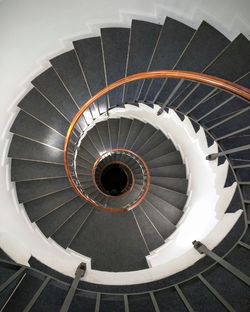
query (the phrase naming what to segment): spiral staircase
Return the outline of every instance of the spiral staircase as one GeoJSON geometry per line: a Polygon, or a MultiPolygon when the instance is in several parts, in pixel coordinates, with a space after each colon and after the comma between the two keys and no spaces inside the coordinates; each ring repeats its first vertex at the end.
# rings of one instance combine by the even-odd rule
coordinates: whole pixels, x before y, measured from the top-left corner
{"type": "MultiPolygon", "coordinates": [[[[9,131],[13,134],[8,155],[11,159],[11,181],[15,183],[18,200],[24,207],[30,222],[38,228],[47,243],[51,242],[80,259],[74,278],[56,270],[32,256],[29,260],[29,266],[13,262],[2,249],[0,256],[0,311],[216,311],[250,311],[249,272],[250,153],[249,127],[250,73],[250,43],[241,33],[232,42],[205,21],[196,30],[167,16],[163,25],[132,19],[131,28],[102,28],[99,36],[73,41],[74,48],[50,60],[51,66],[32,81],[33,87],[18,104],[20,110],[9,131]],[[202,205],[211,198],[206,209],[215,204],[211,194],[216,194],[220,208],[219,222],[226,215],[237,216],[225,235],[212,242],[193,237],[189,244],[190,262],[184,260],[182,269],[158,275],[154,270],[158,262],[162,264],[169,256],[177,262],[175,242],[186,221],[192,217],[192,201],[202,205]],[[85,279],[90,270],[113,274],[114,284],[85,279]],[[134,282],[116,283],[115,276],[134,276],[134,282]],[[144,272],[153,278],[138,279],[144,272]],[[210,194],[210,184],[216,189],[210,194]]],[[[207,214],[200,206],[200,215],[195,214],[197,226],[204,227],[202,216],[207,214]]]]}

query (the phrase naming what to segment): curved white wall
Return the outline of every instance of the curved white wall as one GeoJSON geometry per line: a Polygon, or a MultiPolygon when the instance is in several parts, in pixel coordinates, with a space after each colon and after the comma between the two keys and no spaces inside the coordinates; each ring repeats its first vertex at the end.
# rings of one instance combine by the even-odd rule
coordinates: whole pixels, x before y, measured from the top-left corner
{"type": "MultiPolygon", "coordinates": [[[[16,106],[19,100],[27,91],[31,87],[29,81],[49,65],[48,61],[51,57],[71,48],[71,40],[97,34],[100,27],[115,26],[129,26],[132,18],[142,19],[162,23],[166,14],[197,28],[203,18],[232,39],[240,32],[249,36],[249,22],[250,0],[208,0],[125,0],[70,0],[2,0],[0,4],[0,36],[1,40],[0,59],[0,134],[1,161],[0,166],[0,246],[9,248],[10,255],[19,262],[26,263],[29,256],[29,251],[25,246],[25,241],[20,240],[19,249],[11,250],[12,243],[17,241],[18,236],[23,238],[22,234],[29,235],[30,231],[23,233],[23,229],[31,226],[21,206],[17,205],[15,191],[9,177],[9,161],[6,157],[11,136],[8,131],[11,124],[18,110],[16,106]]],[[[72,275],[78,262],[69,263],[67,274],[72,275]]],[[[41,235],[34,229],[34,237],[41,235]]],[[[64,251],[58,249],[59,253],[64,251]]]]}

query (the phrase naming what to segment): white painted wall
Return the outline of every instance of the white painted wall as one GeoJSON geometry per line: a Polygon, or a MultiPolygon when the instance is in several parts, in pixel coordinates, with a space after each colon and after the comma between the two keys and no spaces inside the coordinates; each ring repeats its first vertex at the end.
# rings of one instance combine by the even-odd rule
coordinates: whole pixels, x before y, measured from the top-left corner
{"type": "MultiPolygon", "coordinates": [[[[68,260],[66,274],[73,275],[78,260],[74,260],[59,247],[54,247],[47,241],[42,240],[39,231],[32,227],[21,206],[17,204],[15,190],[10,182],[9,161],[6,157],[11,136],[8,131],[11,124],[18,110],[16,106],[19,100],[27,91],[31,87],[29,81],[48,66],[48,59],[72,47],[71,43],[72,39],[87,37],[97,33],[100,27],[115,26],[129,26],[131,18],[135,18],[162,23],[166,14],[196,28],[204,18],[232,40],[240,31],[249,37],[250,21],[249,22],[250,0],[157,0],[128,0],[124,1],[118,0],[33,0],[2,0],[0,4],[0,36],[1,40],[0,61],[0,144],[1,153],[0,174],[0,245],[8,249],[11,256],[17,261],[25,264],[31,252],[26,245],[25,237],[29,238],[31,231],[37,244],[37,257],[45,257],[39,248],[47,244],[47,248],[57,248],[58,256],[56,260],[59,267],[68,260]],[[17,253],[17,242],[20,248],[17,253]]],[[[48,253],[47,257],[53,262],[53,256],[48,253]]]]}

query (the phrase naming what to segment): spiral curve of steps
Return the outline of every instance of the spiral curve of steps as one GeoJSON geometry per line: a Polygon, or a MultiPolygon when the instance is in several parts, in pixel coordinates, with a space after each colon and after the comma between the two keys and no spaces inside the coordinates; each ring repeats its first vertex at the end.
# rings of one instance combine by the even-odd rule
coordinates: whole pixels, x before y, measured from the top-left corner
{"type": "MultiPolygon", "coordinates": [[[[50,60],[51,66],[32,81],[33,87],[18,105],[20,110],[10,130],[13,134],[8,156],[12,159],[11,168],[11,180],[15,182],[18,200],[22,203],[31,222],[35,222],[45,237],[52,239],[64,249],[68,248],[91,259],[91,268],[102,271],[121,272],[141,270],[149,267],[145,257],[159,247],[173,234],[182,216],[188,197],[188,180],[186,164],[180,151],[173,141],[157,128],[157,114],[155,114],[155,125],[126,115],[127,105],[138,107],[143,103],[153,110],[155,104],[162,109],[159,113],[173,109],[182,121],[187,115],[195,133],[202,127],[205,131],[207,147],[211,147],[216,141],[219,145],[219,151],[233,149],[243,146],[247,147],[234,153],[225,154],[218,158],[218,168],[227,160],[230,164],[225,183],[226,188],[237,182],[238,188],[226,211],[233,213],[240,209],[245,210],[233,228],[216,250],[222,256],[231,251],[226,259],[249,275],[249,216],[250,194],[249,121],[250,116],[249,103],[230,94],[211,87],[177,79],[154,79],[135,82],[114,90],[100,99],[81,117],[72,137],[70,151],[73,155],[76,148],[75,172],[82,190],[93,200],[103,205],[104,210],[96,209],[76,195],[66,176],[63,155],[65,137],[70,123],[84,102],[107,85],[126,76],[140,72],[167,69],[194,71],[216,76],[250,88],[250,42],[241,34],[231,42],[204,20],[197,30],[168,17],[162,25],[136,20],[132,21],[131,28],[102,28],[99,36],[75,41],[73,49],[50,60]],[[128,166],[135,181],[128,191],[118,198],[105,196],[94,183],[99,183],[103,168],[116,162],[128,166]],[[150,186],[145,198],[139,205],[123,213],[112,213],[105,211],[105,207],[126,207],[136,200],[144,190],[144,172],[129,152],[136,154],[145,161],[150,173],[150,186]],[[110,153],[100,168],[99,180],[93,175],[93,165],[106,153],[110,153]],[[125,112],[123,117],[109,118],[107,113],[118,108],[125,112]],[[118,153],[115,149],[124,149],[128,152],[118,153]],[[106,116],[103,120],[97,121],[101,116],[106,116]]],[[[239,311],[239,299],[242,303],[240,311],[247,311],[248,293],[247,286],[217,263],[212,262],[205,257],[189,268],[172,276],[152,283],[114,287],[102,285],[94,286],[83,281],[80,285],[69,311],[79,311],[82,304],[88,311],[165,311],[168,305],[168,311],[224,311],[239,311]],[[225,281],[235,286],[232,293],[218,280],[221,273],[225,281]],[[209,310],[200,298],[209,298],[209,310]],[[192,294],[199,290],[203,295],[198,299],[192,294]]],[[[20,311],[32,302],[31,310],[42,311],[43,302],[47,302],[46,311],[59,311],[68,288],[69,279],[47,268],[32,256],[30,262],[32,274],[20,275],[6,284],[13,272],[19,272],[18,265],[4,264],[1,282],[4,286],[2,299],[4,311],[20,311]],[[22,298],[20,308],[12,307],[17,298],[22,298]],[[31,288],[30,295],[24,299],[23,292],[31,288]],[[38,297],[32,301],[39,287],[43,287],[38,297]],[[50,281],[48,275],[54,276],[50,281]]]]}

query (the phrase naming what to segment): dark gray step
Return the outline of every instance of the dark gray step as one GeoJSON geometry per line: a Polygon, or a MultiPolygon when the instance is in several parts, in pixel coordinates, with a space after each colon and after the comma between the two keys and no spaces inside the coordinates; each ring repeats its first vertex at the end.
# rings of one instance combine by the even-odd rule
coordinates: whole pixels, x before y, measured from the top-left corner
{"type": "Polygon", "coordinates": [[[164,141],[166,140],[166,136],[159,130],[157,130],[153,135],[149,137],[145,137],[143,141],[143,145],[137,150],[136,149],[136,153],[142,157],[148,152],[155,148],[156,147],[164,141]]]}
{"type": "Polygon", "coordinates": [[[19,135],[45,144],[63,150],[64,146],[65,137],[54,130],[50,128],[31,116],[22,111],[20,111],[10,129],[10,132],[14,133],[19,135]]]}
{"type": "Polygon", "coordinates": [[[185,205],[187,199],[187,195],[179,192],[175,191],[162,187],[151,184],[150,187],[149,192],[150,192],[162,199],[175,206],[176,208],[183,209],[185,205]]]}
{"type": "MultiPolygon", "coordinates": [[[[102,43],[104,58],[106,72],[107,82],[108,85],[115,81],[119,80],[125,76],[128,48],[130,29],[126,28],[101,28],[101,35],[102,43]]],[[[123,91],[123,86],[110,92],[108,96],[109,98],[109,108],[122,105],[123,91]]]]}
{"type": "Polygon", "coordinates": [[[176,224],[177,224],[183,213],[182,210],[181,210],[169,203],[155,195],[150,192],[147,195],[146,199],[163,215],[172,223],[175,225],[176,224]]]}
{"type": "Polygon", "coordinates": [[[142,147],[147,140],[157,132],[157,128],[156,130],[152,125],[148,124],[145,124],[135,140],[134,144],[132,145],[131,150],[135,151],[136,152],[142,147]]]}
{"type": "MultiPolygon", "coordinates": [[[[230,42],[226,37],[217,30],[207,23],[203,21],[197,30],[195,34],[186,48],[180,59],[174,67],[174,69],[179,70],[193,71],[198,72],[202,72],[210,63],[214,61],[219,54],[227,47],[230,42]]],[[[165,102],[177,84],[177,80],[169,79],[166,83],[160,94],[157,99],[158,102],[163,103],[165,102]]],[[[176,96],[190,83],[187,81],[182,84],[182,85],[175,95],[176,96]]]]}
{"type": "Polygon", "coordinates": [[[151,176],[150,181],[151,185],[163,187],[167,189],[186,194],[188,185],[188,180],[183,178],[175,178],[161,177],[151,176]]]}
{"type": "Polygon", "coordinates": [[[52,280],[53,281],[49,281],[49,282],[37,300],[32,308],[32,311],[36,312],[40,311],[44,311],[51,312],[59,311],[62,306],[67,294],[69,290],[69,285],[64,288],[59,288],[56,283],[52,280]]]}
{"type": "MultiPolygon", "coordinates": [[[[101,294],[100,299],[100,311],[105,312],[115,311],[118,312],[124,312],[125,300],[124,296],[122,295],[115,295],[111,294],[105,295],[107,294],[101,294]]],[[[91,311],[95,311],[93,310],[88,310],[91,311]]]]}
{"type": "MultiPolygon", "coordinates": [[[[173,68],[186,47],[192,37],[194,33],[194,29],[178,21],[171,18],[167,17],[163,26],[157,46],[151,63],[147,71],[154,71],[173,68]]],[[[146,80],[145,82],[139,98],[140,100],[153,101],[164,80],[165,79],[156,79],[152,80],[146,80]]]]}
{"type": "Polygon", "coordinates": [[[78,60],[75,50],[71,50],[64,53],[54,58],[50,61],[53,67],[66,87],[77,104],[79,108],[91,97],[88,86],[78,60]]]}
{"type": "Polygon", "coordinates": [[[84,209],[84,207],[83,207],[85,203],[83,199],[79,197],[76,197],[62,206],[57,209],[54,210],[48,214],[49,215],[44,216],[37,221],[36,222],[38,226],[46,237],[50,236],[60,227],[72,216],[80,209],[84,209]]]}
{"type": "Polygon", "coordinates": [[[94,187],[92,180],[91,182],[87,182],[83,185],[85,185],[84,192],[86,194],[92,198],[93,198],[92,194],[94,194],[94,196],[100,195],[99,194],[99,192],[95,186],[94,187]]]}
{"type": "MultiPolygon", "coordinates": [[[[82,187],[84,190],[88,189],[93,186],[93,181],[92,180],[90,181],[82,181],[82,179],[79,179],[80,182],[82,187]]],[[[87,194],[89,193],[87,192],[86,192],[87,194]]]]}
{"type": "Polygon", "coordinates": [[[14,158],[17,159],[23,159],[30,160],[47,162],[60,164],[64,164],[64,156],[63,151],[62,151],[58,149],[47,146],[16,135],[14,135],[11,142],[9,150],[8,157],[14,158]]]}
{"type": "Polygon", "coordinates": [[[68,188],[68,189],[60,191],[44,197],[25,203],[24,206],[29,217],[31,221],[32,222],[33,222],[39,219],[43,216],[46,215],[55,209],[56,209],[75,198],[77,195],[72,188],[68,188]]]}
{"type": "Polygon", "coordinates": [[[11,168],[11,181],[16,181],[14,182],[21,181],[33,180],[47,178],[65,177],[66,175],[65,169],[63,165],[58,165],[54,164],[29,161],[24,160],[12,159],[11,168]]]}
{"type": "Polygon", "coordinates": [[[213,127],[217,125],[218,123],[227,119],[234,115],[234,114],[244,112],[249,108],[249,104],[245,101],[241,100],[237,98],[233,98],[220,108],[213,113],[210,114],[209,118],[206,118],[206,120],[203,120],[202,123],[206,127],[213,127]]]}
{"type": "Polygon", "coordinates": [[[41,180],[30,181],[16,182],[16,188],[18,199],[20,203],[24,203],[50,194],[71,187],[68,178],[57,178],[53,179],[49,179],[41,180]]]}
{"type": "Polygon", "coordinates": [[[114,214],[95,209],[91,216],[83,226],[72,242],[70,248],[80,253],[91,257],[91,267],[97,270],[118,272],[135,270],[147,268],[148,266],[146,262],[145,257],[148,253],[145,245],[132,213],[118,213],[114,214]]]}
{"type": "Polygon", "coordinates": [[[77,160],[76,165],[76,170],[77,174],[81,177],[82,175],[89,174],[93,171],[91,171],[92,169],[92,164],[91,166],[88,162],[87,164],[86,162],[81,160],[79,163],[77,160]]]}
{"type": "Polygon", "coordinates": [[[80,228],[84,223],[86,221],[90,214],[95,208],[94,208],[88,204],[87,204],[81,209],[80,209],[73,215],[63,224],[62,224],[52,236],[53,239],[60,245],[64,248],[67,248],[70,244],[71,240],[75,237],[73,236],[76,235],[80,228]]]}
{"type": "MultiPolygon", "coordinates": [[[[195,119],[204,121],[205,122],[224,112],[226,113],[228,109],[229,107],[230,109],[230,103],[233,102],[233,106],[238,104],[238,101],[240,104],[243,100],[237,97],[235,97],[231,94],[227,92],[221,91],[219,91],[219,92],[209,98],[205,101],[200,104],[191,114],[195,119]]],[[[236,80],[235,83],[236,83],[247,88],[250,88],[250,73],[248,73],[242,77],[241,78],[236,80]]]]}
{"type": "Polygon", "coordinates": [[[235,131],[240,130],[246,127],[249,127],[250,113],[249,107],[248,106],[247,111],[245,111],[233,118],[233,117],[229,120],[226,121],[219,125],[218,125],[211,130],[210,131],[215,138],[218,138],[229,135],[235,131]]]}
{"type": "Polygon", "coordinates": [[[109,207],[113,207],[117,208],[122,207],[135,201],[140,193],[141,192],[140,185],[135,185],[133,189],[130,192],[120,196],[109,198],[107,204],[109,207]]]}
{"type": "Polygon", "coordinates": [[[249,107],[249,104],[245,101],[235,97],[233,97],[225,103],[221,103],[222,107],[217,106],[218,108],[201,121],[201,124],[206,126],[204,127],[210,127],[215,125],[221,120],[225,119],[232,114],[249,107]]]}
{"type": "MultiPolygon", "coordinates": [[[[91,164],[91,165],[95,162],[96,158],[96,157],[92,155],[89,151],[89,145],[86,145],[87,149],[85,147],[85,141],[84,144],[80,146],[80,148],[78,150],[77,159],[76,159],[79,164],[82,163],[87,162],[87,164],[91,164]]],[[[96,150],[94,149],[93,144],[91,144],[91,148],[90,150],[96,154],[96,150]]]]}
{"type": "MultiPolygon", "coordinates": [[[[132,75],[133,74],[147,71],[149,65],[155,49],[160,33],[162,27],[163,26],[143,21],[133,20],[131,25],[130,42],[128,56],[129,56],[128,61],[126,76],[132,75]]],[[[137,81],[126,86],[125,91],[125,102],[133,102],[136,95],[137,89],[140,85],[137,81]]]]}
{"type": "Polygon", "coordinates": [[[142,204],[140,206],[141,208],[150,220],[153,223],[157,230],[164,239],[165,239],[171,235],[175,230],[176,228],[174,224],[170,221],[155,208],[149,201],[145,200],[144,200],[142,204]]]}
{"type": "Polygon", "coordinates": [[[96,302],[96,294],[91,294],[83,295],[81,290],[81,292],[76,291],[76,292],[70,306],[70,310],[68,311],[82,311],[80,310],[84,307],[85,310],[90,312],[95,310],[96,302]]]}
{"type": "Polygon", "coordinates": [[[157,146],[143,155],[143,159],[147,161],[149,161],[160,157],[173,152],[177,150],[171,140],[165,138],[165,140],[157,146]]]}
{"type": "Polygon", "coordinates": [[[90,174],[86,175],[88,174],[83,174],[85,175],[80,175],[78,176],[80,181],[83,182],[93,182],[92,175],[90,174]]]}
{"type": "MultiPolygon", "coordinates": [[[[69,93],[65,87],[52,67],[51,67],[45,71],[34,79],[32,83],[66,118],[71,122],[74,117],[77,113],[79,108],[78,107],[71,97],[69,93]]],[[[84,119],[80,117],[79,123],[82,129],[86,128],[86,123],[84,119]]]]}
{"type": "Polygon", "coordinates": [[[101,140],[103,144],[106,151],[110,151],[111,147],[111,143],[110,141],[108,125],[107,121],[103,121],[96,124],[96,127],[101,138],[101,140]]]}
{"type": "Polygon", "coordinates": [[[162,236],[160,235],[158,231],[152,223],[151,221],[146,214],[145,214],[143,209],[139,206],[134,209],[133,212],[137,221],[148,248],[151,251],[164,244],[164,240],[162,236]]]}
{"type": "MultiPolygon", "coordinates": [[[[80,40],[73,42],[74,47],[75,49],[80,63],[88,85],[90,89],[91,94],[94,95],[106,86],[102,49],[100,37],[91,37],[93,38],[88,38],[80,40]]],[[[106,96],[102,96],[96,103],[100,113],[104,113],[107,109],[107,103],[106,96]]]]}
{"type": "Polygon", "coordinates": [[[128,298],[129,311],[132,312],[148,312],[155,311],[156,309],[154,306],[153,302],[149,293],[143,293],[145,294],[135,295],[129,295],[128,298]]]}
{"type": "MultiPolygon", "coordinates": [[[[237,310],[247,312],[249,303],[249,286],[241,281],[240,279],[235,276],[229,271],[224,268],[217,263],[213,270],[209,270],[203,274],[203,277],[209,282],[212,287],[216,289],[219,294],[230,304],[235,311],[237,310]],[[225,287],[225,285],[233,285],[233,293],[232,291],[232,287],[225,287]],[[239,305],[240,302],[240,307],[239,305]]],[[[241,264],[243,268],[245,268],[244,263],[247,263],[246,259],[239,257],[238,259],[242,260],[241,264]]]]}
{"type": "Polygon", "coordinates": [[[32,88],[23,99],[19,102],[18,106],[23,110],[28,113],[55,130],[64,135],[66,135],[68,128],[70,124],[68,120],[66,120],[64,116],[49,102],[38,92],[36,88],[32,88]]]}
{"type": "Polygon", "coordinates": [[[191,281],[181,284],[181,290],[194,310],[195,311],[203,310],[204,312],[208,312],[212,310],[215,311],[228,311],[213,294],[199,278],[195,278],[191,281]],[[193,294],[197,292],[201,295],[197,297],[199,298],[194,298],[193,294]],[[205,299],[205,303],[203,298],[207,298],[205,299]]]}
{"type": "Polygon", "coordinates": [[[177,165],[182,164],[182,159],[181,155],[179,151],[175,151],[170,153],[159,157],[151,160],[147,161],[147,164],[148,168],[153,168],[169,166],[173,165],[177,165]]]}
{"type": "MultiPolygon", "coordinates": [[[[239,35],[220,55],[204,72],[206,74],[218,77],[230,81],[234,81],[250,71],[250,64],[249,60],[250,50],[250,43],[243,35],[239,35]]],[[[203,85],[198,87],[185,101],[181,107],[181,111],[187,112],[209,94],[214,88],[203,85]]]]}
{"type": "Polygon", "coordinates": [[[13,267],[13,269],[8,268],[7,269],[3,263],[0,267],[0,287],[1,291],[0,302],[0,307],[1,311],[5,311],[4,307],[8,302],[14,294],[16,289],[24,277],[25,271],[20,274],[18,274],[18,272],[22,268],[15,266],[17,267],[13,267]],[[15,278],[15,273],[19,275],[15,278]]]}
{"type": "Polygon", "coordinates": [[[175,288],[176,287],[169,287],[169,288],[158,291],[154,293],[155,295],[156,300],[158,304],[160,311],[164,311],[164,310],[167,305],[168,309],[168,312],[177,312],[175,311],[182,312],[186,312],[187,310],[181,298],[175,288]]]}
{"type": "Polygon", "coordinates": [[[113,149],[117,148],[118,143],[119,125],[119,119],[115,119],[111,118],[113,119],[108,119],[109,137],[110,137],[111,145],[111,149],[113,149]]]}
{"type": "Polygon", "coordinates": [[[120,148],[124,148],[125,143],[129,132],[130,126],[131,128],[132,119],[124,118],[120,118],[119,121],[119,129],[118,142],[117,147],[120,148]]]}
{"type": "Polygon", "coordinates": [[[100,155],[101,154],[105,152],[105,148],[102,142],[101,137],[99,134],[99,133],[96,127],[95,126],[89,131],[88,131],[87,135],[95,147],[97,151],[98,151],[100,155]]]}
{"type": "Polygon", "coordinates": [[[84,156],[85,151],[89,151],[87,152],[95,159],[97,159],[100,155],[100,154],[95,146],[88,135],[86,135],[82,141],[81,144],[81,150],[80,155],[84,156]]]}
{"type": "Polygon", "coordinates": [[[5,307],[4,306],[4,311],[15,312],[24,311],[25,308],[36,292],[39,287],[41,286],[42,282],[43,281],[39,279],[28,274],[22,279],[22,280],[18,287],[15,291],[5,307]]]}
{"type": "Polygon", "coordinates": [[[186,178],[186,168],[184,164],[180,165],[174,165],[162,167],[152,168],[151,167],[150,172],[151,176],[159,177],[163,177],[182,178],[186,178]]]}
{"type": "Polygon", "coordinates": [[[125,144],[124,143],[124,148],[128,149],[132,149],[131,148],[135,141],[138,136],[138,134],[142,129],[144,125],[144,122],[140,121],[136,119],[134,119],[131,124],[130,128],[127,134],[127,138],[125,144]]]}

